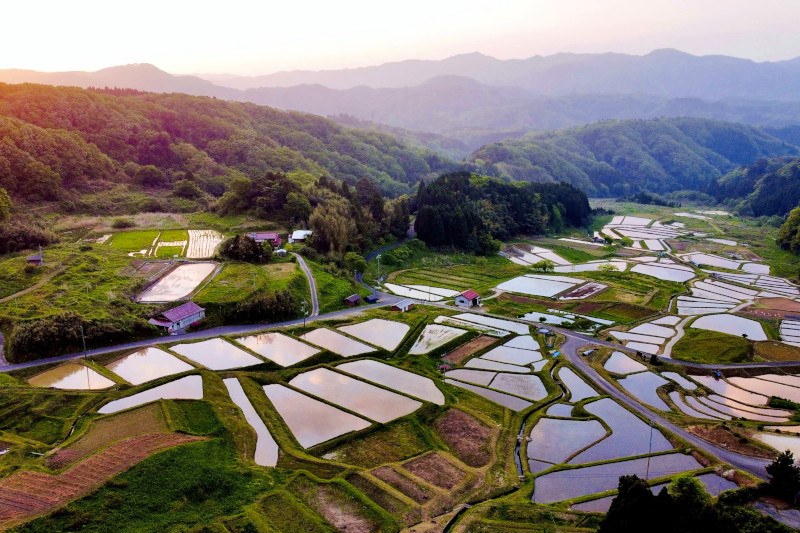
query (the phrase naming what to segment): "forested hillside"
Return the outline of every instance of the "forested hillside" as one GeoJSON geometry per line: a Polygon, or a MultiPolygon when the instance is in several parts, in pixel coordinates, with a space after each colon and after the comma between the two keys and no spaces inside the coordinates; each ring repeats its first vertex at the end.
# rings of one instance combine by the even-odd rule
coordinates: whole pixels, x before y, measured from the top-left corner
{"type": "Polygon", "coordinates": [[[454,163],[423,147],[406,145],[389,135],[370,131],[348,129],[326,119],[302,113],[290,113],[250,104],[232,103],[214,99],[177,94],[155,94],[132,91],[92,91],[74,88],[0,84],[0,185],[20,202],[59,201],[66,210],[89,212],[196,209],[197,201],[170,191],[179,177],[190,171],[203,194],[212,199],[223,195],[234,178],[260,176],[270,171],[299,175],[328,176],[353,184],[365,176],[387,196],[406,194],[419,179],[459,168],[454,163]]]}
{"type": "Polygon", "coordinates": [[[591,211],[586,195],[578,189],[563,183],[554,184],[504,183],[496,179],[461,172],[443,176],[427,184],[421,183],[414,201],[418,210],[415,226],[418,237],[430,246],[444,246],[485,255],[496,253],[499,247],[495,239],[506,240],[517,235],[533,235],[562,230],[565,225],[580,226],[588,222],[591,211]]]}
{"type": "Polygon", "coordinates": [[[592,196],[624,196],[642,190],[660,193],[684,189],[701,190],[738,166],[751,164],[759,158],[798,154],[798,148],[751,126],[705,119],[673,118],[650,120],[605,121],[585,126],[553,132],[531,134],[519,139],[487,145],[473,153],[469,159],[483,173],[534,182],[564,181],[580,188],[592,196]]]}
{"type": "Polygon", "coordinates": [[[773,159],[761,159],[746,167],[737,168],[724,176],[707,191],[718,200],[723,201],[735,208],[741,214],[753,216],[783,216],[800,203],[800,160],[792,158],[777,158],[773,159]]]}

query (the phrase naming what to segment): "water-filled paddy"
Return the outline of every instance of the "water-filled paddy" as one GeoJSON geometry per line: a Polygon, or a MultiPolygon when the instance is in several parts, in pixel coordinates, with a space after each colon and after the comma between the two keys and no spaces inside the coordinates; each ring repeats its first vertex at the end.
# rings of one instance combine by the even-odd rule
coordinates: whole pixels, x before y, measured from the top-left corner
{"type": "Polygon", "coordinates": [[[310,343],[328,350],[344,357],[348,357],[374,352],[375,348],[367,345],[336,332],[325,328],[318,328],[301,336],[300,338],[310,343]]]}
{"type": "Polygon", "coordinates": [[[547,392],[541,380],[538,376],[501,373],[498,373],[489,386],[494,389],[510,394],[537,401],[547,397],[547,392]]]}
{"type": "MultiPolygon", "coordinates": [[[[534,502],[544,504],[572,499],[618,488],[618,476],[635,474],[644,478],[647,472],[648,458],[643,458],[550,473],[537,478],[533,498],[534,502]]],[[[703,468],[692,456],[677,453],[650,457],[649,474],[650,479],[703,468]]]]}
{"type": "Polygon", "coordinates": [[[444,396],[431,379],[395,367],[387,364],[372,360],[361,360],[339,365],[337,369],[409,395],[439,405],[444,405],[445,401],[444,396]]]}
{"type": "Polygon", "coordinates": [[[656,374],[648,371],[635,374],[632,374],[625,378],[618,380],[618,383],[627,391],[636,398],[651,406],[667,412],[669,408],[658,395],[656,389],[669,381],[656,374]]]}
{"type": "Polygon", "coordinates": [[[690,375],[691,379],[722,396],[730,398],[742,403],[753,405],[766,405],[768,401],[767,397],[760,394],[757,394],[744,390],[729,383],[723,379],[717,379],[711,376],[690,375]]]}
{"type": "Polygon", "coordinates": [[[659,345],[646,343],[629,341],[626,345],[628,348],[650,354],[656,354],[659,349],[659,345]]]}
{"type": "Polygon", "coordinates": [[[194,367],[158,348],[150,347],[125,356],[107,365],[105,367],[133,385],[138,385],[162,377],[192,370],[194,367]]]}
{"type": "Polygon", "coordinates": [[[530,369],[525,367],[511,364],[497,362],[495,361],[478,357],[472,359],[466,363],[465,367],[486,370],[519,373],[529,373],[530,369]]]}
{"type": "Polygon", "coordinates": [[[408,353],[413,355],[426,354],[446,344],[467,333],[465,330],[438,324],[426,325],[422,332],[411,348],[408,353]]]}
{"type": "Polygon", "coordinates": [[[257,365],[263,363],[263,361],[220,338],[215,338],[196,343],[175,345],[169,349],[212,370],[223,370],[257,365]]]}
{"type": "Polygon", "coordinates": [[[689,396],[685,396],[685,401],[689,407],[697,411],[706,415],[710,418],[720,419],[727,420],[731,420],[731,416],[723,414],[715,410],[708,407],[704,404],[699,402],[697,397],[689,396]]]}
{"type": "Polygon", "coordinates": [[[652,449],[649,445],[651,432],[651,427],[646,423],[609,398],[585,404],[584,408],[590,413],[599,417],[611,428],[612,434],[608,437],[569,461],[570,464],[577,464],[601,461],[646,454],[650,451],[657,452],[672,450],[672,446],[657,428],[652,430],[652,449]]]}
{"type": "Polygon", "coordinates": [[[629,333],[653,336],[667,338],[674,336],[676,332],[671,328],[666,327],[651,323],[644,323],[646,324],[641,324],[629,330],[629,333]]]}
{"type": "Polygon", "coordinates": [[[372,319],[365,322],[347,326],[343,326],[338,329],[352,336],[362,340],[370,344],[389,350],[394,350],[402,341],[408,332],[410,328],[407,324],[383,319],[372,319]]]}
{"type": "Polygon", "coordinates": [[[554,416],[570,418],[574,406],[558,403],[554,404],[548,408],[545,414],[549,416],[554,416]]]}
{"type": "Polygon", "coordinates": [[[791,451],[797,461],[800,456],[800,437],[793,435],[784,435],[762,432],[755,432],[753,437],[780,452],[787,450],[791,451]]]}
{"type": "Polygon", "coordinates": [[[406,286],[390,283],[384,283],[384,287],[396,295],[429,302],[437,302],[443,300],[443,296],[434,293],[411,288],[406,286]]]}
{"type": "Polygon", "coordinates": [[[606,430],[597,420],[567,420],[547,418],[541,418],[532,429],[530,433],[530,440],[527,444],[527,454],[530,459],[536,459],[554,463],[562,463],[572,455],[589,445],[606,436],[606,430]]]}
{"type": "Polygon", "coordinates": [[[357,379],[323,368],[319,368],[299,375],[288,382],[292,386],[373,420],[384,423],[409,414],[423,405],[417,401],[369,384],[357,379]]]}
{"type": "Polygon", "coordinates": [[[486,359],[502,363],[506,363],[518,365],[527,365],[542,359],[540,352],[526,349],[522,349],[510,347],[506,344],[492,349],[481,356],[482,359],[486,359]]]}
{"type": "Polygon", "coordinates": [[[710,416],[694,409],[685,403],[681,397],[679,391],[673,391],[668,394],[670,399],[675,405],[679,412],[692,417],[703,419],[719,419],[715,416],[710,416]]]}
{"type": "Polygon", "coordinates": [[[574,287],[576,283],[565,281],[558,281],[551,279],[545,279],[537,277],[521,276],[499,284],[496,288],[506,291],[516,293],[531,295],[551,297],[574,287]]]}
{"type": "Polygon", "coordinates": [[[748,339],[754,341],[764,341],[768,339],[760,323],[754,320],[728,314],[717,314],[702,316],[694,321],[690,327],[697,329],[701,329],[729,334],[739,336],[746,334],[748,339]]]}
{"type": "Polygon", "coordinates": [[[257,439],[254,454],[254,462],[259,465],[273,467],[277,465],[278,457],[278,446],[266,427],[264,423],[255,410],[237,378],[229,378],[222,380],[233,402],[240,408],[248,424],[252,427],[256,434],[257,439]]]}
{"type": "Polygon", "coordinates": [[[456,326],[460,328],[470,329],[490,336],[499,337],[504,337],[510,334],[509,332],[498,328],[482,325],[464,320],[461,320],[446,316],[440,315],[434,319],[434,323],[439,324],[446,324],[456,326]]]}
{"type": "Polygon", "coordinates": [[[685,390],[690,391],[697,389],[697,385],[685,378],[681,375],[675,372],[663,372],[660,374],[664,377],[673,381],[679,385],[685,390]]]}
{"type": "Polygon", "coordinates": [[[540,347],[539,343],[530,335],[520,335],[503,344],[507,347],[528,350],[538,350],[540,347]]]}
{"type": "Polygon", "coordinates": [[[530,335],[530,329],[528,325],[508,320],[499,319],[486,316],[469,313],[464,313],[451,317],[456,319],[474,323],[515,333],[521,335],[530,335]]]}
{"type": "Polygon", "coordinates": [[[318,353],[318,349],[281,333],[275,332],[249,336],[235,339],[241,344],[256,353],[276,363],[281,366],[287,367],[298,363],[318,353]]]}
{"type": "Polygon", "coordinates": [[[759,379],[780,383],[791,386],[796,387],[800,387],[800,376],[796,375],[765,374],[757,376],[758,380],[759,379]]]}
{"type": "Polygon", "coordinates": [[[561,367],[558,371],[558,376],[570,392],[570,401],[574,403],[575,402],[598,395],[597,391],[588,385],[569,368],[565,367],[561,367]]]}
{"type": "Polygon", "coordinates": [[[767,381],[762,379],[738,377],[731,377],[727,380],[733,384],[747,390],[767,396],[774,396],[790,400],[794,402],[800,402],[800,388],[780,383],[767,381]]]}
{"type": "Polygon", "coordinates": [[[647,369],[645,365],[629,357],[621,352],[614,351],[604,365],[604,367],[607,371],[619,374],[626,374],[643,371],[647,369]]]}
{"type": "Polygon", "coordinates": [[[496,376],[496,372],[479,370],[463,369],[455,369],[445,373],[446,377],[470,383],[487,386],[492,380],[496,376]]]}
{"type": "Polygon", "coordinates": [[[142,303],[164,302],[172,302],[187,296],[207,277],[214,271],[217,265],[211,262],[181,264],[145,291],[137,298],[142,303]]]}
{"type": "Polygon", "coordinates": [[[113,381],[101,375],[94,370],[88,367],[78,363],[66,363],[36,375],[28,379],[29,384],[36,387],[48,387],[69,390],[97,390],[109,388],[115,384],[113,381]]]}
{"type": "Polygon", "coordinates": [[[775,423],[788,421],[790,413],[786,411],[771,409],[762,409],[742,404],[721,396],[713,394],[707,397],[701,397],[697,400],[710,408],[730,416],[775,423]]]}
{"type": "Polygon", "coordinates": [[[638,264],[631,268],[631,272],[639,273],[645,275],[657,278],[663,280],[683,283],[693,278],[695,274],[693,270],[686,268],[670,268],[654,264],[638,264]]]}
{"type": "Polygon", "coordinates": [[[370,422],[279,384],[271,384],[263,387],[266,395],[302,447],[308,448],[347,433],[364,429],[370,426],[370,422]]]}
{"type": "Polygon", "coordinates": [[[610,334],[621,341],[633,341],[660,345],[664,343],[666,339],[662,337],[657,337],[621,331],[611,331],[610,334]]]}
{"type": "Polygon", "coordinates": [[[484,397],[489,400],[515,411],[520,411],[531,406],[532,403],[517,397],[489,389],[449,379],[443,380],[447,384],[459,387],[484,397]]]}
{"type": "Polygon", "coordinates": [[[651,322],[652,324],[661,325],[665,325],[674,326],[680,322],[680,317],[674,316],[665,316],[651,322]]]}
{"type": "Polygon", "coordinates": [[[571,324],[573,320],[560,316],[532,311],[522,316],[521,319],[531,322],[540,323],[545,323],[553,325],[564,325],[571,324]]]}
{"type": "Polygon", "coordinates": [[[98,412],[102,414],[109,414],[155,401],[163,399],[167,400],[180,399],[199,400],[203,398],[203,386],[202,377],[198,375],[191,375],[176,380],[129,396],[112,401],[100,408],[98,412]]]}

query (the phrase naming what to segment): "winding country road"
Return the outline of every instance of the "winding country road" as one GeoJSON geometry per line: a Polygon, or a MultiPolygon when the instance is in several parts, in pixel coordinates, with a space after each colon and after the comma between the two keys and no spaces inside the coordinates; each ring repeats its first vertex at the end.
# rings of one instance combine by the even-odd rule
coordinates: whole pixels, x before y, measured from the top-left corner
{"type": "Polygon", "coordinates": [[[293,253],[291,254],[296,258],[301,269],[307,278],[310,290],[312,302],[312,309],[310,317],[315,317],[319,315],[319,308],[318,295],[316,281],[311,271],[302,257],[299,254],[293,253]]]}

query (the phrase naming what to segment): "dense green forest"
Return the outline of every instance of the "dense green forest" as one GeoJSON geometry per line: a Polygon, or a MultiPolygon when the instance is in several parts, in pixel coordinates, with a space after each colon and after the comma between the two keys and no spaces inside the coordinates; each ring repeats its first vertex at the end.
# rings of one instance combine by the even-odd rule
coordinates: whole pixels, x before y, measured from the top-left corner
{"type": "Polygon", "coordinates": [[[0,184],[14,199],[25,202],[59,202],[63,211],[104,213],[115,212],[191,210],[224,194],[233,178],[261,176],[268,172],[284,172],[299,180],[326,175],[353,184],[367,176],[383,194],[394,197],[408,192],[419,179],[458,169],[459,165],[423,147],[406,145],[390,135],[372,131],[348,129],[326,119],[304,113],[286,112],[260,106],[178,94],[157,94],[126,90],[95,91],[64,87],[0,84],[0,184]],[[185,173],[190,171],[200,192],[173,190],[174,185],[185,173]]]}
{"type": "Polygon", "coordinates": [[[705,191],[707,186],[738,166],[748,165],[761,158],[798,154],[798,148],[751,126],[704,119],[671,118],[651,120],[605,121],[585,126],[553,132],[531,134],[516,140],[509,140],[485,146],[472,154],[469,159],[481,173],[533,182],[563,181],[579,187],[591,196],[626,196],[642,190],[661,193],[685,189],[705,191]]]}
{"type": "Polygon", "coordinates": [[[428,184],[421,182],[414,202],[418,210],[415,226],[417,236],[429,246],[444,246],[484,255],[496,253],[498,249],[496,239],[505,240],[517,235],[529,235],[540,234],[550,230],[559,231],[567,224],[575,226],[583,225],[588,221],[591,211],[586,195],[578,189],[567,184],[533,184],[521,182],[505,183],[493,178],[471,175],[467,171],[442,176],[428,184]]]}
{"type": "Polygon", "coordinates": [[[800,159],[785,158],[761,159],[750,165],[734,169],[708,188],[708,193],[720,201],[730,205],[743,215],[756,216],[783,216],[800,203],[800,159]]]}

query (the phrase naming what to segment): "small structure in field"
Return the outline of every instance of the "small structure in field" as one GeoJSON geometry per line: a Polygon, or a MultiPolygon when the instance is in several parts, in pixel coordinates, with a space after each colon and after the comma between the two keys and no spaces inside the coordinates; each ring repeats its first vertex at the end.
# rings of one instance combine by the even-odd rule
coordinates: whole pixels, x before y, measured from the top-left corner
{"type": "Polygon", "coordinates": [[[409,299],[405,299],[396,303],[392,305],[391,310],[396,311],[405,312],[410,310],[414,308],[415,302],[409,299]]]}
{"type": "Polygon", "coordinates": [[[156,317],[150,319],[148,323],[152,324],[169,333],[183,329],[205,318],[205,309],[190,301],[183,304],[177,307],[164,312],[156,317]]]}
{"type": "Polygon", "coordinates": [[[39,246],[39,250],[38,254],[31,255],[27,256],[26,260],[28,265],[39,266],[43,266],[43,255],[41,246],[39,246]]]}
{"type": "Polygon", "coordinates": [[[455,305],[461,307],[468,308],[476,306],[481,306],[481,301],[480,296],[475,290],[469,289],[456,296],[455,301],[455,305]]]}
{"type": "Polygon", "coordinates": [[[312,235],[312,230],[295,230],[289,237],[289,243],[304,242],[308,237],[312,235]]]}
{"type": "Polygon", "coordinates": [[[287,250],[285,249],[279,249],[275,251],[275,252],[278,257],[286,257],[287,255],[287,250]]]}
{"type": "Polygon", "coordinates": [[[369,295],[364,298],[365,302],[371,304],[378,303],[379,299],[377,295],[371,294],[373,295],[369,295]]]}
{"type": "Polygon", "coordinates": [[[359,304],[361,300],[361,299],[360,295],[356,294],[351,295],[351,296],[344,298],[344,303],[351,307],[353,307],[359,304]]]}
{"type": "Polygon", "coordinates": [[[278,247],[282,244],[282,240],[277,232],[253,232],[248,234],[248,236],[254,239],[257,243],[261,244],[265,242],[269,242],[273,247],[278,247]]]}

